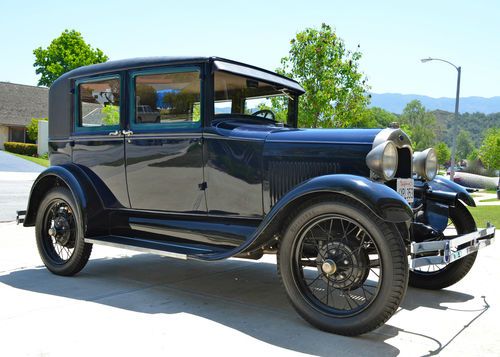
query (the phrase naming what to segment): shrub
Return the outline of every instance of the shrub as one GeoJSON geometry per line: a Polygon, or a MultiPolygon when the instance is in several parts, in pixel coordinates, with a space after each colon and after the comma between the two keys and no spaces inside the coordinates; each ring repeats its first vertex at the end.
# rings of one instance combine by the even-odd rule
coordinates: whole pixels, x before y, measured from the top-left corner
{"type": "Polygon", "coordinates": [[[30,156],[36,156],[37,154],[37,145],[35,144],[31,144],[15,142],[5,142],[4,145],[5,150],[14,153],[30,156]]]}

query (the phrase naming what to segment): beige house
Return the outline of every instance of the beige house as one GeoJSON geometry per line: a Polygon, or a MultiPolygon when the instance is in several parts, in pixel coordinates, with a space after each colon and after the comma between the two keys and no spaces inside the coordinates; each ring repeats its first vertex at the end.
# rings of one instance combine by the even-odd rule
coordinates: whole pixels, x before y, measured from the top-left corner
{"type": "Polygon", "coordinates": [[[48,116],[48,88],[3,82],[0,82],[0,149],[3,149],[3,143],[7,141],[24,142],[28,141],[26,133],[26,126],[30,123],[32,118],[44,118],[48,116]]]}

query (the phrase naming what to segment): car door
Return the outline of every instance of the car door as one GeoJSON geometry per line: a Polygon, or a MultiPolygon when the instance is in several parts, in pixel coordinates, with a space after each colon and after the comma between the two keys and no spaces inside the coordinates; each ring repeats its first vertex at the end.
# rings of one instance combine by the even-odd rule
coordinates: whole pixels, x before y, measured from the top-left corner
{"type": "Polygon", "coordinates": [[[121,130],[124,117],[124,104],[122,99],[123,87],[122,73],[85,78],[81,78],[75,81],[74,94],[74,122],[73,133],[71,137],[73,147],[72,154],[72,160],[90,177],[104,202],[105,206],[117,208],[122,207],[129,207],[129,202],[126,182],[124,158],[124,137],[121,130]]]}
{"type": "Polygon", "coordinates": [[[202,132],[200,107],[201,91],[200,68],[195,66],[185,67],[180,66],[149,70],[137,70],[129,73],[129,111],[128,120],[129,130],[124,131],[125,135],[126,169],[129,195],[132,209],[147,210],[183,213],[206,213],[206,204],[203,181],[202,132]],[[143,108],[149,108],[146,116],[143,108]]]}

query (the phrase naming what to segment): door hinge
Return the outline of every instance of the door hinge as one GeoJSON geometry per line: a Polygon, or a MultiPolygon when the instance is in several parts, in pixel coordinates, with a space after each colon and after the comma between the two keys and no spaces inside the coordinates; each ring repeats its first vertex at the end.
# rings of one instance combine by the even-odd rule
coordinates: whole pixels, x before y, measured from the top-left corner
{"type": "Polygon", "coordinates": [[[207,183],[208,182],[203,182],[198,185],[200,190],[206,190],[208,186],[207,183]]]}

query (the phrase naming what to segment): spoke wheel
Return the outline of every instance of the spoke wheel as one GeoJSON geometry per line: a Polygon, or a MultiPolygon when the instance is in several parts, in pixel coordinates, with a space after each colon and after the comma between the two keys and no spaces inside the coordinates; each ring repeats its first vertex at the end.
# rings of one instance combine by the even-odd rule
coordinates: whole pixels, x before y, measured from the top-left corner
{"type": "Polygon", "coordinates": [[[383,221],[362,204],[343,196],[329,195],[305,203],[295,211],[287,224],[281,237],[278,255],[278,270],[283,285],[293,307],[306,321],[323,330],[349,336],[362,334],[377,328],[390,318],[399,305],[405,293],[408,279],[408,265],[405,247],[401,236],[394,225],[383,221]]]}
{"type": "Polygon", "coordinates": [[[347,217],[339,215],[325,215],[318,218],[305,227],[299,238],[295,247],[295,276],[310,303],[321,310],[327,311],[331,314],[341,317],[357,314],[367,308],[377,295],[380,287],[382,271],[379,265],[379,254],[377,246],[372,238],[360,224],[347,217]]]}
{"type": "Polygon", "coordinates": [[[76,237],[76,223],[74,213],[68,203],[61,199],[56,199],[50,202],[45,214],[44,221],[44,229],[42,232],[43,238],[43,243],[45,250],[55,264],[64,264],[70,259],[74,252],[76,237]]]}
{"type": "Polygon", "coordinates": [[[56,187],[47,192],[38,209],[36,223],[36,236],[38,251],[46,267],[52,272],[59,275],[73,275],[80,271],[86,264],[91,254],[92,245],[84,242],[79,215],[71,193],[67,188],[60,187],[56,187]]]}

